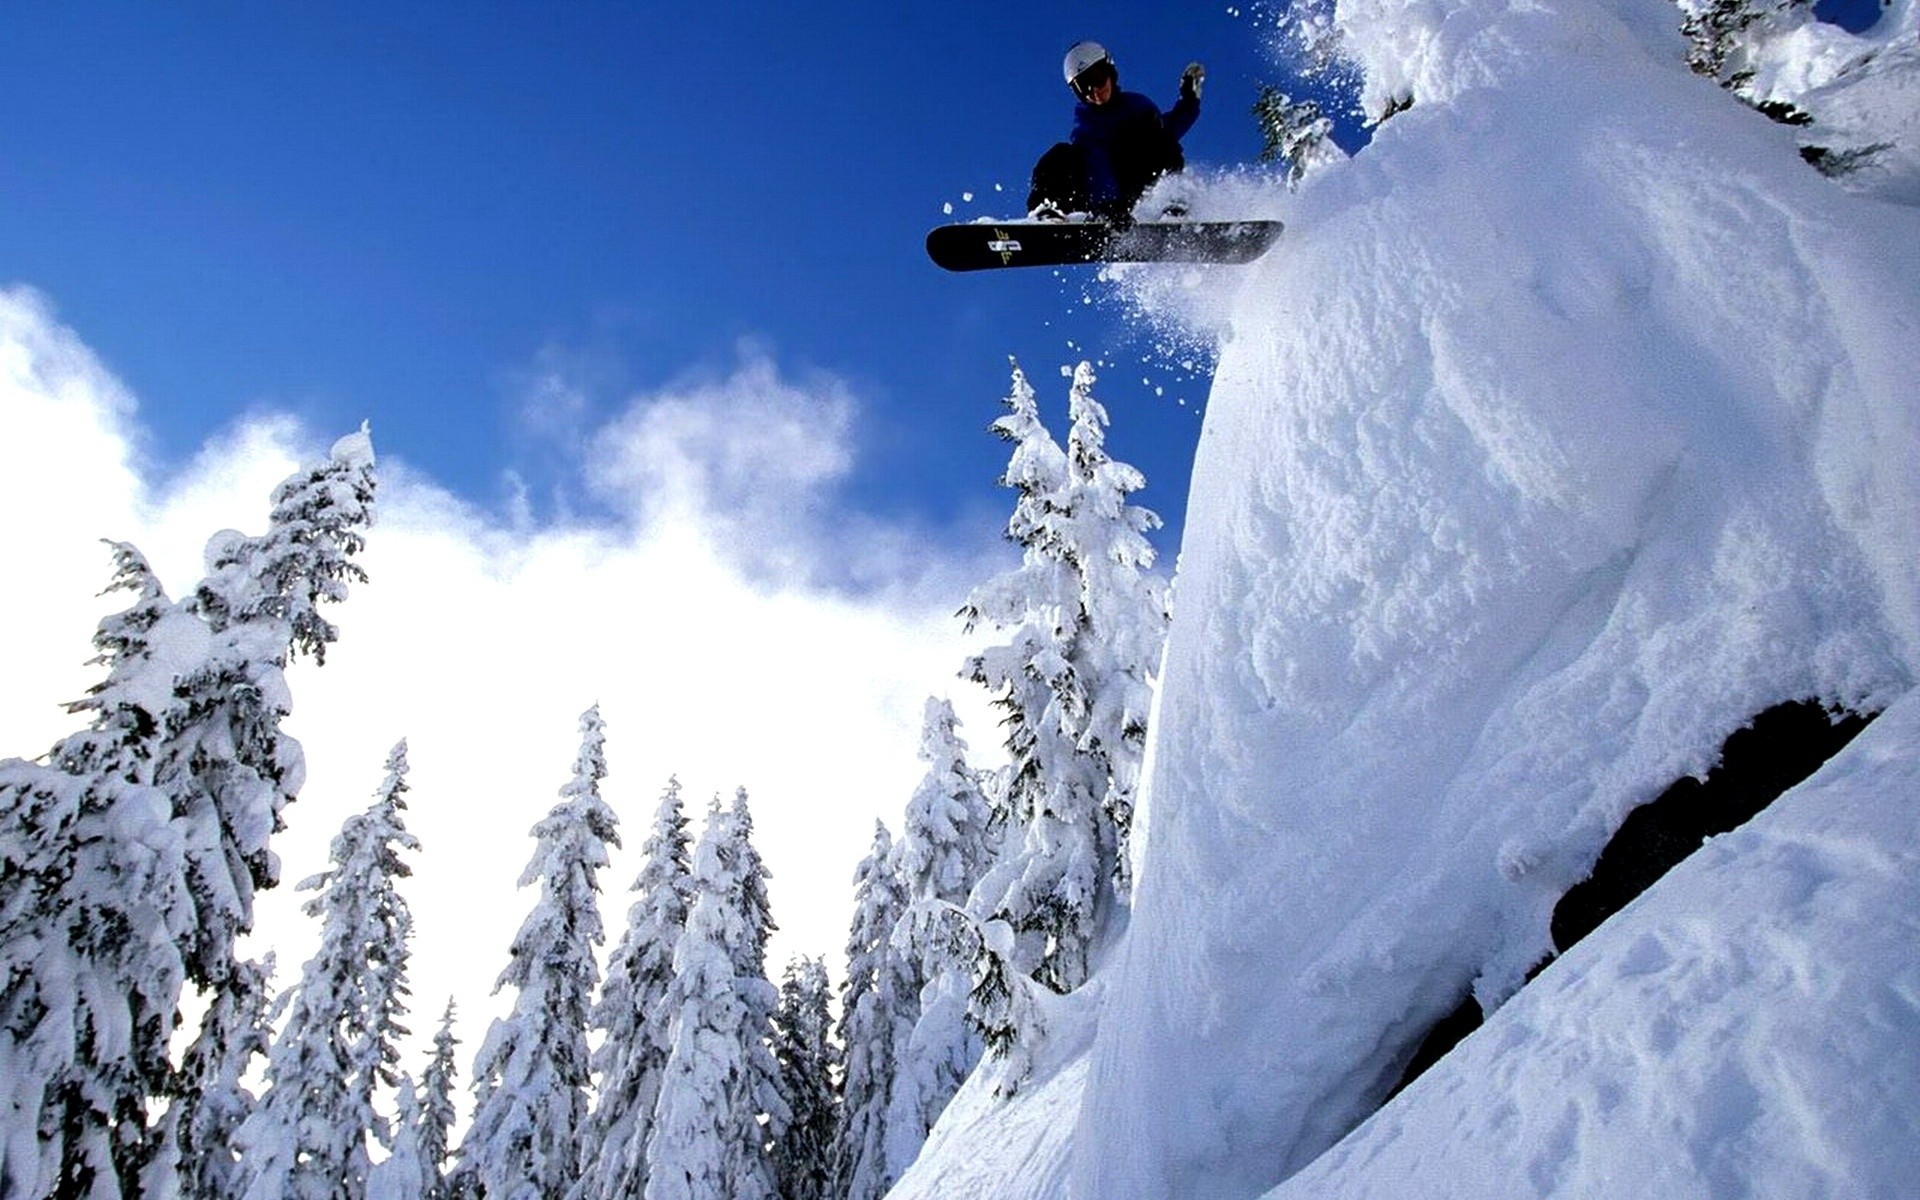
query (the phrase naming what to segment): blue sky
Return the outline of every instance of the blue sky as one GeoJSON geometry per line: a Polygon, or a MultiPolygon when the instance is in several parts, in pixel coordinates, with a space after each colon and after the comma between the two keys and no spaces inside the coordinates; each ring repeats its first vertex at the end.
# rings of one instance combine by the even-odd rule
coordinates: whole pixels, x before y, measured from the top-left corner
{"type": "Polygon", "coordinates": [[[1108,43],[1128,85],[1169,104],[1181,66],[1197,57],[1211,67],[1204,116],[1187,141],[1190,161],[1221,166],[1255,160],[1261,139],[1248,111],[1258,83],[1277,74],[1262,52],[1272,19],[1226,5],[1039,3],[968,13],[917,5],[337,4],[315,6],[75,4],[34,1],[10,6],[0,47],[0,281],[33,285],[139,397],[156,459],[174,465],[245,411],[289,409],[325,436],[371,419],[378,445],[484,506],[505,504],[508,472],[526,482],[539,517],[580,505],[566,435],[677,379],[731,372],[747,338],[790,375],[844,379],[861,405],[858,461],[840,499],[855,509],[940,530],[982,522],[1005,506],[993,487],[1005,450],[984,432],[1017,354],[1060,423],[1059,367],[1080,356],[1110,359],[1101,394],[1114,418],[1111,448],[1149,474],[1146,502],[1177,524],[1207,382],[1124,323],[1117,302],[1084,272],[957,278],[928,265],[920,241],[950,202],[958,219],[1022,208],[1027,167],[1067,126],[1072,101],[1057,72],[1064,46],[1083,36],[1108,43]],[[535,379],[559,373],[576,407],[528,419],[535,379]]]}

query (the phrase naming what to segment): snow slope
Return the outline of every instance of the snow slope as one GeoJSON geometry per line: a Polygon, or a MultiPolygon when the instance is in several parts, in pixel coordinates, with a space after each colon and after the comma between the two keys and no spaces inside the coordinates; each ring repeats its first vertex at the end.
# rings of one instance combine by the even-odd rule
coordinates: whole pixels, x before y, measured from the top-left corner
{"type": "MultiPolygon", "coordinates": [[[[1505,1003],[1548,950],[1549,914],[1631,808],[1711,763],[1725,737],[1771,704],[1798,697],[1878,710],[1910,691],[1920,656],[1920,211],[1841,189],[1803,164],[1793,135],[1685,70],[1675,8],[1659,0],[1345,0],[1337,20],[1366,71],[1369,110],[1412,96],[1364,152],[1272,205],[1290,224],[1281,247],[1246,272],[1130,274],[1132,293],[1156,311],[1219,321],[1227,330],[1196,468],[1143,807],[1151,828],[1131,925],[1096,980],[1099,999],[1061,1012],[1054,1036],[1089,1052],[1061,1054],[1010,1100],[996,1094],[990,1068],[968,1084],[895,1196],[1242,1197],[1259,1195],[1320,1158],[1376,1109],[1427,1028],[1471,991],[1490,1009],[1505,1003]]],[[[1868,819],[1875,805],[1909,800],[1920,733],[1905,708],[1777,817],[1727,840],[1548,972],[1450,1061],[1284,1195],[1396,1195],[1454,1137],[1441,1178],[1520,1180],[1509,1193],[1609,1194],[1630,1145],[1668,1154],[1678,1194],[1817,1194],[1836,1179],[1884,1180],[1911,1164],[1920,1075],[1874,1077],[1875,1120],[1908,1143],[1838,1133],[1864,1094],[1837,1068],[1807,1073],[1768,1046],[1788,1034],[1846,1047],[1845,1063],[1913,1062],[1912,891],[1886,874],[1917,848],[1911,814],[1868,819]],[[1783,965],[1751,954],[1762,935],[1783,946],[1783,965]],[[1790,983],[1832,1002],[1824,1016],[1786,989],[1790,983]]]]}
{"type": "Polygon", "coordinates": [[[1622,913],[1607,934],[1576,945],[1444,1061],[1358,1131],[1271,1195],[1286,1198],[1596,1194],[1898,1197],[1920,1180],[1920,1142],[1913,1137],[1920,1064],[1920,960],[1914,938],[1920,890],[1920,697],[1901,700],[1823,770],[1746,826],[1711,843],[1622,913]]]}

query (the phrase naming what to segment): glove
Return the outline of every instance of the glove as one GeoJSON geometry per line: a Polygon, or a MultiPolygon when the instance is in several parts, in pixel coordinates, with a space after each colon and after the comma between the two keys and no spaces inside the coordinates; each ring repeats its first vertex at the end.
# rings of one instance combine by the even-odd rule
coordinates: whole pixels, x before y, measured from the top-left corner
{"type": "Polygon", "coordinates": [[[1180,97],[1199,101],[1206,73],[1204,66],[1198,62],[1193,62],[1186,67],[1181,77],[1179,88],[1180,97]]]}

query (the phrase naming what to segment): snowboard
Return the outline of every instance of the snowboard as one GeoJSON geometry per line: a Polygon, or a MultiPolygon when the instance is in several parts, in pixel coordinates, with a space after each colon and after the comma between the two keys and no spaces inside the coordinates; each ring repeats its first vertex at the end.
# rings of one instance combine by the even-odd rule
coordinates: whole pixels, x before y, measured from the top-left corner
{"type": "Polygon", "coordinates": [[[1267,251],[1283,230],[1281,222],[1272,220],[1220,221],[1157,220],[1119,226],[1103,221],[1057,222],[1022,220],[943,225],[930,231],[925,242],[932,262],[952,272],[1094,263],[1165,262],[1241,264],[1255,260],[1267,251]]]}

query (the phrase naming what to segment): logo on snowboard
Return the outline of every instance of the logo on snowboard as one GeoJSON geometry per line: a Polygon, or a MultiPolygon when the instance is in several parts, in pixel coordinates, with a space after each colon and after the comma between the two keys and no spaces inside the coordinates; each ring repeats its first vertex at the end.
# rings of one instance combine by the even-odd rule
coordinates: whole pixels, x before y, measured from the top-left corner
{"type": "Polygon", "coordinates": [[[994,238],[987,243],[988,251],[1000,254],[1003,265],[1010,264],[1013,255],[1021,251],[1022,247],[1018,240],[1009,237],[1004,229],[994,228],[994,238]]]}

